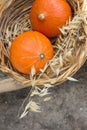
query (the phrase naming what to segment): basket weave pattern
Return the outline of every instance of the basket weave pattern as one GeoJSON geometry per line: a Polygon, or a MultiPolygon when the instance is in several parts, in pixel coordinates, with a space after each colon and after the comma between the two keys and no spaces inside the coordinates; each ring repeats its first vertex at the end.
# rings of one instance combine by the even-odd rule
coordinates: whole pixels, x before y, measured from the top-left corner
{"type": "Polygon", "coordinates": [[[66,26],[61,29],[62,35],[54,39],[52,39],[52,43],[54,48],[55,54],[54,58],[47,64],[41,72],[40,74],[36,75],[34,71],[32,71],[30,76],[28,76],[18,73],[12,66],[10,62],[9,55],[9,50],[11,43],[15,37],[22,33],[26,31],[32,30],[29,18],[29,12],[32,6],[32,4],[33,0],[19,0],[21,1],[15,0],[11,0],[10,3],[8,3],[7,7],[1,12],[0,17],[1,26],[0,29],[1,33],[0,40],[0,60],[1,58],[0,65],[0,70],[8,74],[14,79],[20,83],[26,86],[43,86],[47,84],[50,85],[56,85],[60,84],[68,79],[76,73],[84,63],[86,61],[87,55],[87,13],[86,15],[87,10],[85,6],[87,3],[87,1],[79,0],[70,0],[69,2],[72,7],[74,11],[73,17],[72,21],[69,21],[66,26]]]}

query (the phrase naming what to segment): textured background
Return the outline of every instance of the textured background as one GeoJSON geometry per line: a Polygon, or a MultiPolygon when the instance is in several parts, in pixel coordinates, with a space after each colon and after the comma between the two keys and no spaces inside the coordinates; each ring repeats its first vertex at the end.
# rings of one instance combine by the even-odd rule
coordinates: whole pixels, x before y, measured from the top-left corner
{"type": "MultiPolygon", "coordinates": [[[[18,91],[1,94],[0,95],[0,130],[20,130],[18,129],[25,130],[87,130],[87,63],[85,63],[85,64],[74,77],[75,77],[80,81],[78,82],[74,82],[68,81],[56,87],[55,87],[50,90],[52,94],[51,93],[52,99],[48,102],[42,102],[43,100],[37,97],[36,96],[36,100],[41,106],[42,112],[40,113],[31,113],[31,112],[24,118],[20,120],[18,117],[18,112],[22,104],[29,92],[29,88],[20,90],[18,91]]],[[[0,80],[2,80],[7,77],[0,72],[0,80]]],[[[4,0],[0,0],[0,4],[4,2],[4,0]]],[[[1,4],[0,6],[1,8],[1,4]]]]}
{"type": "MultiPolygon", "coordinates": [[[[48,102],[42,102],[43,100],[37,97],[36,96],[36,100],[41,106],[42,113],[34,113],[30,112],[26,117],[20,120],[18,117],[18,113],[19,109],[29,92],[29,88],[20,90],[21,91],[12,92],[8,93],[0,94],[0,130],[20,130],[18,129],[25,130],[87,130],[87,63],[85,63],[85,64],[74,77],[75,77],[80,81],[78,82],[74,82],[68,81],[58,86],[53,88],[50,90],[52,94],[51,93],[52,99],[48,102]]],[[[0,78],[4,77],[5,76],[0,73],[1,74],[0,78]]]]}

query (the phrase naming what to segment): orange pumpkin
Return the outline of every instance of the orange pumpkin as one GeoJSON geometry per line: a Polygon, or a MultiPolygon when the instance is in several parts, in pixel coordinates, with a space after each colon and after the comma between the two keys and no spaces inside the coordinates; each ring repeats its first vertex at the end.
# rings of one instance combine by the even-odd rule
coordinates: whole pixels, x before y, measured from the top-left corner
{"type": "Polygon", "coordinates": [[[60,35],[60,31],[59,28],[60,28],[66,24],[66,23],[72,15],[71,7],[69,5],[66,1],[67,0],[35,0],[32,6],[30,13],[30,18],[31,24],[33,29],[38,31],[44,34],[49,37],[54,37],[58,35],[59,33],[60,35]]]}
{"type": "Polygon", "coordinates": [[[42,34],[38,32],[34,31],[30,32],[26,32],[20,35],[16,38],[15,39],[12,44],[10,50],[10,59],[12,64],[14,68],[20,72],[25,74],[29,74],[31,73],[31,69],[33,65],[34,66],[37,74],[44,66],[53,56],[53,48],[50,41],[49,41],[47,37],[46,37],[42,34]]]}

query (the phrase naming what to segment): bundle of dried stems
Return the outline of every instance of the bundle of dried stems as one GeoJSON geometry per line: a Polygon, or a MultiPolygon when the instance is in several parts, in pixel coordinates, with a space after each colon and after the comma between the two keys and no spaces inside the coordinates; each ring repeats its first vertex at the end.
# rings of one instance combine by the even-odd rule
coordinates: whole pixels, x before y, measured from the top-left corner
{"type": "MultiPolygon", "coordinates": [[[[74,80],[75,79],[71,78],[80,68],[84,63],[86,61],[87,55],[87,1],[85,0],[68,0],[68,1],[72,8],[73,12],[73,17],[65,26],[60,29],[62,33],[61,35],[54,39],[51,39],[53,43],[53,47],[55,52],[55,54],[53,58],[49,63],[45,65],[44,69],[40,71],[40,72],[37,76],[33,67],[30,73],[32,74],[27,76],[17,72],[12,66],[10,62],[9,55],[9,50],[11,43],[16,36],[26,31],[32,30],[31,25],[29,19],[29,12],[31,8],[33,0],[9,0],[3,9],[0,13],[0,70],[5,73],[12,77],[16,81],[21,84],[25,86],[42,87],[49,87],[55,86],[62,83],[68,79],[70,80],[74,80]]],[[[11,89],[11,87],[9,91],[13,90],[11,89]]],[[[9,90],[4,90],[7,91],[9,90]]]]}

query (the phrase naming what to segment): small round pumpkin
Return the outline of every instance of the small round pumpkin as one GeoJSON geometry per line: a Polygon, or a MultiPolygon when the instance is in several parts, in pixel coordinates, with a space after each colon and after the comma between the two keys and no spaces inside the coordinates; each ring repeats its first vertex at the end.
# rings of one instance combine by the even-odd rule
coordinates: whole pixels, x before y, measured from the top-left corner
{"type": "Polygon", "coordinates": [[[30,18],[31,24],[33,29],[40,32],[49,37],[54,37],[61,33],[59,29],[60,28],[66,24],[66,23],[69,19],[70,18],[72,17],[72,13],[70,5],[68,4],[66,0],[35,0],[32,6],[30,13],[30,18]]]}
{"type": "Polygon", "coordinates": [[[17,37],[16,37],[11,46],[10,51],[10,59],[13,66],[17,70],[22,73],[26,74],[30,74],[31,72],[31,68],[34,66],[37,74],[51,58],[52,60],[53,54],[53,48],[51,44],[51,43],[47,37],[40,33],[36,31],[32,31],[30,32],[26,32],[22,34],[21,34],[17,37]]]}

